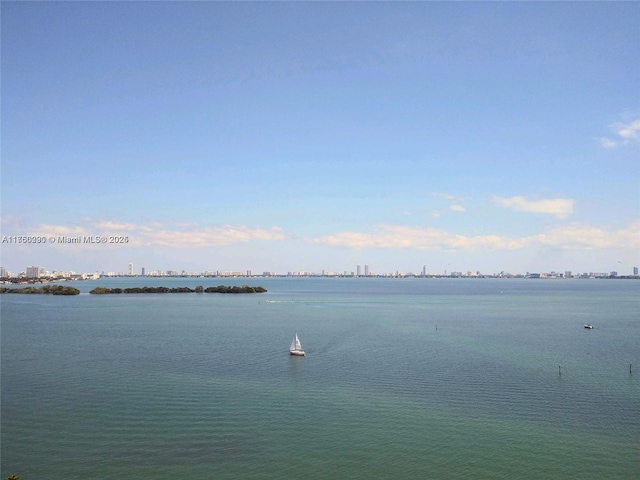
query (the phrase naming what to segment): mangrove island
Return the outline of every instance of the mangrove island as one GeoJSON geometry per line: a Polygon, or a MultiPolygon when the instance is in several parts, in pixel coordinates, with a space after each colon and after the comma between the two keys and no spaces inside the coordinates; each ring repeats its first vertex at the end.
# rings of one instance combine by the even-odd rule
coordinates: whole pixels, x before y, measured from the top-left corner
{"type": "Polygon", "coordinates": [[[193,289],[186,287],[178,287],[172,288],[160,286],[158,287],[148,287],[116,288],[96,287],[88,293],[92,294],[120,294],[157,293],[230,293],[234,294],[245,293],[263,293],[268,291],[260,286],[255,287],[247,286],[227,286],[221,285],[214,287],[206,287],[198,286],[193,289]]]}
{"type": "Polygon", "coordinates": [[[54,285],[46,285],[42,287],[32,287],[16,288],[0,287],[0,294],[8,293],[19,294],[41,294],[64,295],[77,295],[81,292],[76,288],[68,286],[54,285]]]}

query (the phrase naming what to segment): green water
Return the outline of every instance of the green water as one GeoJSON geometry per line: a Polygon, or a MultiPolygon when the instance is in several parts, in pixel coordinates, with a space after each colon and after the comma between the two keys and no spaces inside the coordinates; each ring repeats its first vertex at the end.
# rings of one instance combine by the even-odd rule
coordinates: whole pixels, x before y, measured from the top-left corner
{"type": "MultiPolygon", "coordinates": [[[[105,479],[126,478],[157,479],[280,478],[290,475],[304,478],[529,479],[632,479],[640,477],[640,282],[587,280],[301,279],[258,279],[269,293],[256,295],[185,294],[55,297],[5,295],[1,297],[2,345],[2,478],[14,472],[26,480],[60,478],[105,479]],[[294,359],[287,352],[294,330],[298,332],[308,356],[294,359]],[[583,323],[593,323],[593,331],[582,328],[583,323]]],[[[142,286],[138,278],[77,284],[85,292],[96,286],[142,286]]],[[[153,285],[219,285],[219,279],[162,279],[153,285]]]]}

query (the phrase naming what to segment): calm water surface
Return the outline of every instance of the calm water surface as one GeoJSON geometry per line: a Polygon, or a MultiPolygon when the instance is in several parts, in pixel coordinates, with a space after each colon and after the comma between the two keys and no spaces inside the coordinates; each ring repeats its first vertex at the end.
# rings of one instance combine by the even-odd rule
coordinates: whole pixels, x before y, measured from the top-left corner
{"type": "Polygon", "coordinates": [[[25,480],[65,478],[98,479],[134,478],[147,479],[303,478],[528,479],[638,479],[640,471],[640,281],[626,280],[370,279],[114,279],[76,284],[84,293],[97,286],[252,284],[265,286],[269,293],[256,295],[186,294],[81,296],[69,297],[6,295],[0,297],[2,338],[1,477],[16,473],[25,480]],[[291,358],[287,350],[296,329],[308,356],[291,358]]]}

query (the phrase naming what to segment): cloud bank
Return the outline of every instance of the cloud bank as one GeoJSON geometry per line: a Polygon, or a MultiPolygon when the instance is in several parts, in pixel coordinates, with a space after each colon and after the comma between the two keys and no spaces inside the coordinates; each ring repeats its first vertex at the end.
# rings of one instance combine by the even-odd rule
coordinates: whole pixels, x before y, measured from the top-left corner
{"type": "MultiPolygon", "coordinates": [[[[302,239],[303,243],[350,249],[370,249],[438,251],[449,252],[464,251],[475,252],[503,250],[512,251],[541,246],[577,250],[608,249],[640,249],[640,219],[623,228],[614,229],[575,222],[557,226],[536,234],[522,237],[499,235],[490,233],[470,236],[447,231],[437,228],[401,225],[381,224],[374,227],[373,232],[344,231],[302,239]]],[[[107,221],[92,221],[82,225],[70,226],[43,224],[32,230],[33,234],[51,237],[76,237],[80,236],[115,235],[127,236],[129,240],[126,245],[130,247],[166,247],[178,249],[185,248],[191,249],[232,246],[255,242],[276,242],[293,239],[281,228],[276,226],[265,228],[239,225],[209,226],[150,223],[141,225],[107,221]]],[[[548,201],[532,202],[517,200],[513,198],[499,200],[510,207],[526,208],[564,216],[569,207],[561,202],[548,201]]],[[[86,249],[105,247],[91,244],[81,244],[86,249]]],[[[66,246],[55,244],[61,248],[66,246]]]]}
{"type": "Polygon", "coordinates": [[[516,211],[520,211],[532,213],[547,214],[554,215],[561,219],[567,218],[573,212],[573,207],[574,201],[570,199],[546,199],[534,201],[528,200],[521,196],[517,196],[506,198],[504,197],[494,196],[492,200],[494,204],[516,211]]]}
{"type": "Polygon", "coordinates": [[[636,248],[640,248],[640,220],[623,229],[608,230],[584,224],[574,223],[554,228],[539,234],[519,238],[496,235],[487,235],[469,236],[453,234],[439,229],[391,225],[378,225],[373,233],[344,232],[313,238],[312,242],[325,245],[359,249],[368,248],[434,250],[451,251],[506,250],[517,250],[537,246],[546,246],[573,249],[636,248]]]}
{"type": "Polygon", "coordinates": [[[281,227],[275,227],[265,228],[229,225],[212,227],[203,227],[195,225],[172,225],[156,223],[157,222],[139,225],[128,223],[105,221],[96,221],[80,226],[40,225],[34,232],[38,235],[58,237],[63,236],[73,237],[82,236],[128,236],[128,245],[136,247],[154,246],[182,248],[196,248],[229,246],[246,243],[252,241],[262,241],[283,240],[287,237],[281,227]]]}

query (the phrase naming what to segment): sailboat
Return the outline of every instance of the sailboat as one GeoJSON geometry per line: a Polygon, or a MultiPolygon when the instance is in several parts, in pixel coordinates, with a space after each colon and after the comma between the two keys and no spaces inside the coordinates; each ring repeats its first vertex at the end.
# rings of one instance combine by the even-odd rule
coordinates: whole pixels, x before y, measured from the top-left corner
{"type": "Polygon", "coordinates": [[[289,350],[291,355],[300,356],[305,356],[305,352],[302,348],[301,343],[298,337],[296,332],[294,335],[294,337],[289,350]]]}

